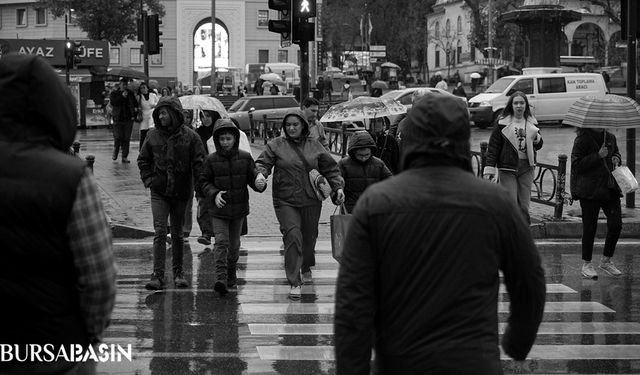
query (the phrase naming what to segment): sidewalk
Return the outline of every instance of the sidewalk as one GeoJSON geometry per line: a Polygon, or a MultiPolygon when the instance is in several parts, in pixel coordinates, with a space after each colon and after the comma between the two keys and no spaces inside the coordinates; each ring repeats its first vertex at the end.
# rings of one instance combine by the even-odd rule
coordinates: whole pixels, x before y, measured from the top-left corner
{"type": "MultiPolygon", "coordinates": [[[[137,165],[138,147],[137,129],[134,129],[129,158],[132,162],[127,164],[112,160],[112,141],[111,130],[104,128],[92,128],[78,130],[77,138],[81,145],[79,156],[84,159],[87,155],[95,155],[94,174],[102,194],[104,206],[112,225],[114,238],[140,238],[152,236],[153,232],[149,193],[141,182],[137,165]]],[[[564,208],[562,221],[553,219],[553,207],[532,202],[530,211],[532,222],[532,233],[535,238],[581,238],[580,206],[578,202],[564,208]]],[[[279,227],[272,204],[271,187],[269,183],[267,189],[263,194],[256,193],[249,189],[251,212],[248,218],[249,237],[280,237],[279,227]]],[[[640,194],[636,194],[636,208],[632,209],[625,208],[623,198],[623,232],[621,237],[632,238],[640,238],[640,194]]],[[[336,208],[328,199],[324,202],[319,225],[319,239],[330,239],[329,219],[336,208]]],[[[194,201],[192,237],[196,237],[201,234],[195,218],[197,205],[194,201]]],[[[252,146],[253,156],[257,157],[264,147],[257,140],[252,146]]],[[[597,236],[602,237],[607,228],[602,213],[597,236]]]]}

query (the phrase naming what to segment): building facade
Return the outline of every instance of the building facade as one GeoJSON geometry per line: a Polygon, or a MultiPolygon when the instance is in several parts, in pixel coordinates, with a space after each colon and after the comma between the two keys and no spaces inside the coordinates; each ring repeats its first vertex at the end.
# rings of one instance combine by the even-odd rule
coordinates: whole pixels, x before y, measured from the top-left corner
{"type": "MultiPolygon", "coordinates": [[[[162,35],[160,40],[163,44],[160,54],[149,56],[149,77],[158,81],[160,85],[165,85],[193,87],[199,78],[211,70],[211,39],[216,38],[216,67],[233,67],[243,71],[247,63],[286,62],[299,64],[299,49],[297,45],[284,48],[280,48],[280,35],[268,31],[268,19],[277,19],[278,15],[276,11],[269,10],[267,0],[215,0],[216,33],[211,32],[211,0],[160,0],[166,10],[160,28],[162,35]]],[[[12,0],[0,0],[0,39],[65,39],[65,18],[54,18],[49,9],[43,7],[35,0],[20,1],[12,0]]],[[[144,61],[141,47],[142,43],[137,41],[129,41],[121,45],[109,45],[109,67],[128,67],[142,71],[144,61]]],[[[83,40],[87,38],[84,32],[71,22],[67,29],[67,34],[70,39],[83,40]]]]}

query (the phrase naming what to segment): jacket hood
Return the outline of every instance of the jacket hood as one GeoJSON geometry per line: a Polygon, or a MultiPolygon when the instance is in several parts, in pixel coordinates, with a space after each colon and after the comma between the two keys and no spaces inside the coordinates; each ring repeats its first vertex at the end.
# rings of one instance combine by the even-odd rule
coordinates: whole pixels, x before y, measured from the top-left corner
{"type": "Polygon", "coordinates": [[[291,139],[287,133],[285,124],[288,117],[291,116],[296,116],[300,119],[303,126],[302,134],[300,139],[304,139],[308,137],[310,133],[309,129],[309,125],[303,112],[299,109],[292,109],[287,112],[284,117],[282,121],[282,130],[284,135],[286,139],[291,139]]]}
{"type": "Polygon", "coordinates": [[[354,151],[361,148],[370,148],[374,154],[377,149],[375,142],[372,136],[366,131],[357,131],[349,138],[348,151],[348,155],[354,159],[354,151]]]}
{"type": "Polygon", "coordinates": [[[0,140],[48,144],[62,151],[68,150],[75,138],[76,131],[77,117],[73,98],[69,90],[52,68],[46,61],[39,57],[31,55],[8,54],[0,57],[0,90],[3,94],[3,98],[0,102],[0,117],[2,121],[0,128],[0,140]]]}
{"type": "Polygon", "coordinates": [[[223,131],[230,131],[234,134],[235,142],[232,148],[233,151],[238,150],[239,146],[240,136],[240,132],[232,120],[228,119],[219,119],[214,123],[213,136],[212,134],[214,144],[217,151],[221,151],[222,149],[219,140],[220,133],[223,131]]]}
{"type": "Polygon", "coordinates": [[[169,113],[172,114],[172,120],[173,124],[167,129],[171,132],[176,129],[183,125],[184,121],[184,116],[182,112],[183,108],[181,103],[178,98],[172,97],[162,97],[158,102],[153,112],[152,117],[154,121],[155,126],[159,129],[165,129],[161,124],[159,117],[159,109],[164,108],[170,109],[169,113]]]}
{"type": "Polygon", "coordinates": [[[402,135],[402,150],[400,166],[401,170],[409,169],[412,162],[418,158],[438,160],[448,160],[471,172],[470,130],[468,110],[462,101],[455,97],[440,93],[434,93],[420,98],[414,103],[406,118],[406,125],[402,135]]]}

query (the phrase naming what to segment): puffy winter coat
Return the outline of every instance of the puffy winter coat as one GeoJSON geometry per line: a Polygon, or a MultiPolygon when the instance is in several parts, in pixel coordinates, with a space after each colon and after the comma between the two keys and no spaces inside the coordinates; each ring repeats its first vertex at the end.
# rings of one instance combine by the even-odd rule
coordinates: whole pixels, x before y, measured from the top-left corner
{"type": "Polygon", "coordinates": [[[149,130],[139,154],[138,163],[140,173],[144,186],[159,194],[168,198],[188,199],[193,195],[194,187],[194,176],[196,180],[200,174],[204,157],[204,146],[198,134],[194,131],[182,125],[184,119],[182,113],[182,106],[177,98],[161,98],[153,113],[154,120],[156,127],[149,130]],[[161,108],[168,108],[171,114],[172,120],[171,126],[167,127],[162,126],[158,114],[161,108]]]}
{"type": "Polygon", "coordinates": [[[606,200],[610,199],[610,188],[616,191],[622,196],[620,189],[612,176],[610,172],[613,168],[612,157],[615,156],[621,160],[621,156],[617,145],[616,138],[612,133],[606,132],[606,141],[609,152],[605,158],[600,158],[598,152],[604,141],[604,133],[591,130],[586,129],[580,130],[574,141],[571,156],[571,164],[570,187],[572,198],[576,200],[584,199],[597,200],[606,200]]]}
{"type": "Polygon", "coordinates": [[[333,158],[319,142],[308,137],[309,133],[308,126],[303,114],[298,110],[294,110],[285,115],[282,124],[284,136],[271,140],[256,161],[257,170],[266,177],[270,175],[272,169],[275,168],[272,185],[272,191],[274,208],[281,205],[299,207],[318,205],[322,203],[317,199],[308,177],[308,172],[295,149],[296,148],[301,151],[311,168],[315,168],[326,178],[334,192],[344,187],[344,181],[341,176],[337,163],[333,158]],[[293,139],[287,134],[285,124],[289,116],[298,116],[303,125],[302,135],[297,139],[293,139]]]}
{"type": "Polygon", "coordinates": [[[498,272],[502,271],[510,298],[510,314],[502,345],[507,355],[519,360],[525,359],[535,339],[538,326],[542,318],[545,298],[545,278],[530,231],[518,209],[500,187],[478,178],[471,174],[468,113],[458,99],[436,94],[417,100],[408,116],[402,163],[406,170],[393,177],[368,187],[357,203],[346,239],[337,282],[334,323],[337,374],[369,375],[372,348],[375,348],[376,364],[380,374],[430,374],[491,375],[502,374],[498,332],[498,293],[500,282],[498,272]]]}
{"type": "Polygon", "coordinates": [[[345,183],[344,194],[345,192],[345,206],[348,212],[352,212],[358,199],[368,186],[392,176],[391,172],[382,160],[374,156],[376,146],[370,134],[365,131],[358,131],[350,137],[348,149],[348,156],[340,160],[338,164],[345,183]],[[364,163],[355,158],[354,153],[357,149],[363,148],[370,148],[372,151],[372,156],[364,163]]]}
{"type": "Polygon", "coordinates": [[[231,120],[218,120],[214,126],[213,133],[213,139],[217,151],[206,157],[200,179],[200,184],[206,199],[214,200],[216,195],[221,191],[226,191],[223,197],[227,203],[221,209],[212,202],[211,206],[211,216],[229,220],[243,217],[249,214],[249,194],[247,186],[258,192],[262,192],[255,185],[255,180],[257,173],[252,156],[247,152],[238,149],[239,137],[239,130],[231,120]],[[223,151],[219,141],[220,134],[225,131],[231,131],[235,137],[235,143],[230,151],[223,151]]]}

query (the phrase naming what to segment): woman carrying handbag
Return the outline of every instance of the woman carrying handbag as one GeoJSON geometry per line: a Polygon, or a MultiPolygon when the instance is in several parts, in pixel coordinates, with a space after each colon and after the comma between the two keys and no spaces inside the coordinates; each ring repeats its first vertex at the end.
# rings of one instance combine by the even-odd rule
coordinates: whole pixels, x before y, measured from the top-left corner
{"type": "Polygon", "coordinates": [[[579,201],[582,212],[583,233],[582,238],[582,257],[583,263],[581,271],[583,278],[597,279],[598,275],[592,263],[592,255],[600,208],[607,217],[607,232],[602,257],[598,268],[612,276],[619,276],[623,273],[611,262],[622,227],[620,198],[622,194],[610,171],[621,164],[621,156],[618,149],[615,136],[603,129],[588,129],[578,128],[571,154],[571,164],[570,187],[572,198],[579,201]]]}

